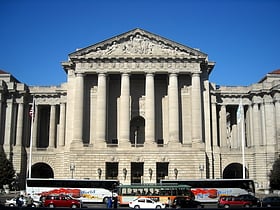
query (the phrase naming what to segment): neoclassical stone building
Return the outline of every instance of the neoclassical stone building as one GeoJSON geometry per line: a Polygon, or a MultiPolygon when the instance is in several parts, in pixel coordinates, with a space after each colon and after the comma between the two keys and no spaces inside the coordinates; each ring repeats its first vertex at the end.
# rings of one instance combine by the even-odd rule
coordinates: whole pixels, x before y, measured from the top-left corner
{"type": "Polygon", "coordinates": [[[16,171],[23,179],[30,173],[29,169],[30,145],[32,153],[31,165],[32,163],[31,177],[110,179],[119,179],[121,183],[150,182],[157,182],[161,179],[206,178],[242,178],[242,155],[245,154],[246,177],[255,180],[258,188],[269,188],[269,173],[275,159],[279,156],[280,130],[280,70],[266,74],[258,83],[248,86],[233,87],[215,85],[209,81],[209,77],[216,63],[208,60],[208,55],[198,50],[180,44],[141,29],[136,29],[68,54],[68,60],[61,64],[67,75],[67,82],[57,86],[29,86],[22,83],[7,72],[0,71],[0,131],[1,135],[0,143],[8,157],[12,160],[16,171]],[[241,133],[237,117],[237,111],[240,100],[244,109],[245,152],[242,153],[241,133]],[[33,99],[35,100],[35,114],[31,136],[31,120],[29,113],[33,99]]]}

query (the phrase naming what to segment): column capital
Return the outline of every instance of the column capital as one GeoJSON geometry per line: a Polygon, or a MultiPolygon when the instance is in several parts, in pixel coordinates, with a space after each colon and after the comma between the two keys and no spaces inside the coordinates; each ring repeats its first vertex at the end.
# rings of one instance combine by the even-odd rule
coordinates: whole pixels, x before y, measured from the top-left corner
{"type": "Polygon", "coordinates": [[[84,73],[82,73],[78,72],[77,74],[76,72],[76,77],[84,77],[84,73]]]}
{"type": "Polygon", "coordinates": [[[190,75],[192,75],[192,77],[200,77],[201,73],[202,72],[194,72],[190,75]]]}

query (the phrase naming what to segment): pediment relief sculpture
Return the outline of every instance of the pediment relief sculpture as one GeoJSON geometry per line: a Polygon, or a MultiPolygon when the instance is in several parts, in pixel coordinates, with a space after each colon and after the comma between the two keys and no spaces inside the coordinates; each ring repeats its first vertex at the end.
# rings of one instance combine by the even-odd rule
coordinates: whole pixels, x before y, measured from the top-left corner
{"type": "Polygon", "coordinates": [[[110,45],[106,45],[106,47],[96,47],[96,49],[92,49],[92,51],[85,55],[80,55],[81,57],[90,58],[100,57],[123,56],[131,57],[140,56],[176,56],[183,57],[198,56],[193,52],[189,52],[181,50],[177,47],[167,45],[160,41],[154,40],[139,34],[131,35],[128,40],[122,41],[115,41],[110,45]]]}

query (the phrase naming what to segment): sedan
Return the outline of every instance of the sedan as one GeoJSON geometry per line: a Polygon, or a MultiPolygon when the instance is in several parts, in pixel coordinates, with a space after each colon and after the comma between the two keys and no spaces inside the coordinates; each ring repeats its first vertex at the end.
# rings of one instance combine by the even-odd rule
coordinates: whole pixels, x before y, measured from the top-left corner
{"type": "Polygon", "coordinates": [[[271,197],[267,197],[263,198],[262,203],[262,207],[269,207],[276,206],[280,206],[280,197],[276,196],[269,196],[271,197]]]}
{"type": "Polygon", "coordinates": [[[159,209],[161,208],[165,208],[165,204],[158,202],[155,201],[151,199],[147,198],[138,198],[134,200],[130,202],[129,201],[129,206],[130,208],[141,209],[139,208],[147,209],[151,209],[155,208],[159,209]]]}

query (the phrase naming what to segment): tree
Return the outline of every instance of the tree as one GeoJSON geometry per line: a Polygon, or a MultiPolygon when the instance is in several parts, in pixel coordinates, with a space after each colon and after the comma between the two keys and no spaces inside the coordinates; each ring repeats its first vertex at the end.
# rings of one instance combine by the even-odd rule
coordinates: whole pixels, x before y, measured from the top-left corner
{"type": "Polygon", "coordinates": [[[273,167],[271,171],[270,178],[270,188],[273,190],[280,190],[280,158],[276,159],[273,165],[273,167]]]}
{"type": "Polygon", "coordinates": [[[0,189],[1,187],[2,189],[3,185],[12,185],[10,184],[14,181],[15,173],[12,163],[7,158],[5,153],[3,149],[0,148],[0,189]]]}

